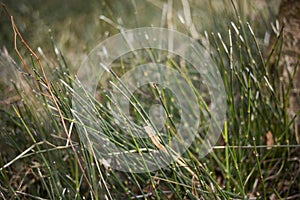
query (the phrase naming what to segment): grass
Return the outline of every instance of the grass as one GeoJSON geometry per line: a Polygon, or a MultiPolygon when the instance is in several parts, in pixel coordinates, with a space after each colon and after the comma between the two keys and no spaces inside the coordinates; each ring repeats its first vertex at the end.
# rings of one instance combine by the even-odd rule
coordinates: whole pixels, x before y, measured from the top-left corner
{"type": "MultiPolygon", "coordinates": [[[[150,138],[138,139],[132,136],[136,128],[129,124],[124,131],[115,121],[116,114],[110,110],[109,103],[113,103],[111,92],[121,76],[136,65],[159,60],[169,67],[178,71],[193,88],[197,95],[198,108],[201,113],[207,112],[204,107],[209,107],[209,99],[202,96],[206,90],[197,86],[202,79],[195,75],[188,63],[182,64],[179,57],[170,57],[167,52],[150,49],[135,52],[144,59],[135,59],[134,54],[126,54],[112,64],[113,70],[104,75],[105,79],[100,82],[95,96],[82,91],[75,93],[74,89],[82,84],[76,80],[72,67],[68,65],[65,58],[52,40],[54,59],[50,58],[41,51],[35,53],[30,46],[24,48],[25,41],[17,44],[18,48],[22,48],[21,60],[28,65],[28,71],[20,64],[3,52],[1,64],[13,68],[17,68],[21,84],[11,82],[17,94],[17,100],[1,105],[0,190],[0,197],[4,199],[295,199],[299,198],[299,145],[293,124],[293,119],[289,115],[287,107],[289,88],[282,87],[275,74],[270,73],[271,65],[277,65],[268,61],[280,54],[281,35],[273,48],[273,55],[264,55],[261,39],[255,35],[255,29],[245,21],[248,16],[241,16],[240,6],[230,8],[233,14],[230,20],[220,32],[206,32],[198,42],[204,44],[222,77],[227,97],[227,107],[226,120],[221,131],[221,137],[211,153],[202,158],[199,147],[206,132],[201,126],[192,144],[180,159],[157,171],[140,173],[125,172],[112,169],[107,160],[99,159],[97,151],[86,144],[88,140],[80,134],[79,130],[101,128],[101,132],[112,142],[129,150],[138,152],[144,149],[157,149],[162,148],[150,138]],[[74,99],[90,108],[89,115],[79,117],[72,107],[74,99]]],[[[134,106],[130,107],[131,116],[136,124],[144,124],[149,118],[147,112],[151,103],[161,103],[169,116],[164,126],[168,127],[167,136],[159,138],[166,144],[176,132],[174,126],[180,119],[180,113],[174,102],[172,93],[160,86],[145,85],[138,90],[129,99],[134,106]]],[[[117,113],[121,122],[127,123],[123,113],[117,113]]],[[[21,37],[13,23],[13,27],[18,40],[21,37]]],[[[170,21],[166,26],[175,26],[170,21]]],[[[110,154],[108,146],[105,150],[110,154]]],[[[187,28],[185,31],[192,35],[187,28]]]]}

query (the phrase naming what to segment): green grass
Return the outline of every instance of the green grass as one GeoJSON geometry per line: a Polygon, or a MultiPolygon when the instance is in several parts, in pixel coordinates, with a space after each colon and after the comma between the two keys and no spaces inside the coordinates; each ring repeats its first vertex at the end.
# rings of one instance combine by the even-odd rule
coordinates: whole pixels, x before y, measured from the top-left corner
{"type": "MultiPolygon", "coordinates": [[[[201,159],[199,147],[202,143],[202,136],[206,134],[205,129],[199,129],[192,144],[179,160],[166,167],[153,172],[137,173],[123,172],[112,169],[102,160],[97,159],[97,154],[110,152],[98,152],[86,145],[87,140],[77,131],[81,128],[93,129],[98,128],[112,142],[129,150],[141,151],[142,148],[158,148],[150,139],[138,139],[132,136],[135,127],[128,125],[126,130],[120,128],[116,122],[108,105],[112,100],[109,92],[115,87],[108,82],[116,83],[121,76],[137,64],[147,63],[147,59],[154,61],[161,60],[170,67],[177,70],[187,82],[194,85],[194,90],[200,98],[204,89],[197,86],[202,77],[195,76],[188,63],[182,64],[177,56],[170,58],[167,52],[152,49],[137,51],[137,55],[143,55],[145,59],[136,59],[132,54],[124,55],[113,63],[113,71],[105,75],[106,79],[99,82],[96,97],[90,94],[83,98],[81,93],[74,93],[74,88],[81,85],[75,78],[75,73],[60,51],[55,51],[55,43],[52,39],[53,59],[39,52],[42,63],[38,63],[34,56],[30,57],[28,53],[23,56],[30,69],[31,75],[25,74],[22,65],[18,64],[21,84],[11,82],[17,94],[17,101],[1,106],[0,177],[0,197],[4,199],[211,199],[245,199],[249,198],[262,199],[290,199],[299,197],[299,146],[293,126],[293,119],[289,115],[287,107],[288,93],[278,83],[276,75],[270,73],[269,57],[277,55],[265,55],[260,37],[253,35],[258,32],[246,22],[248,16],[241,9],[241,5],[235,10],[233,5],[226,3],[233,16],[228,13],[229,23],[216,20],[210,23],[216,23],[210,28],[216,32],[207,32],[199,42],[205,43],[205,47],[218,68],[223,80],[227,97],[227,120],[222,128],[221,137],[211,153],[201,159]],[[78,117],[72,109],[72,98],[91,108],[87,116],[78,117]],[[265,137],[268,131],[274,136],[274,147],[267,147],[265,137]],[[222,25],[218,34],[218,22],[222,25]],[[44,75],[42,69],[46,71],[44,75]]],[[[149,104],[160,102],[173,118],[169,118],[164,126],[169,126],[167,137],[161,138],[166,144],[174,135],[174,124],[180,120],[179,112],[172,100],[172,94],[161,87],[153,87],[146,85],[129,98],[136,106],[131,106],[131,114],[136,123],[144,124],[149,104]]],[[[198,105],[201,112],[207,112],[204,107],[209,105],[209,99],[204,98],[203,102],[199,97],[198,105]]],[[[16,68],[11,59],[6,55],[1,63],[9,67],[16,68]]],[[[280,54],[281,36],[276,44],[274,54],[280,54]]],[[[213,11],[217,20],[221,14],[217,11],[213,11]]],[[[118,119],[122,120],[123,115],[118,119]]]]}

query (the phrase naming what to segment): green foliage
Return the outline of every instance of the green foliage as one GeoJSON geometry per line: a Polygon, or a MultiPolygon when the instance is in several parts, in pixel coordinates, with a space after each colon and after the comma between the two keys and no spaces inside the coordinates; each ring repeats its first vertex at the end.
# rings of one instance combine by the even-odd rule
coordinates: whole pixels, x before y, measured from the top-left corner
{"type": "MultiPolygon", "coordinates": [[[[250,26],[245,13],[241,16],[241,6],[229,8],[227,1],[222,1],[233,14],[228,14],[228,24],[217,20],[221,17],[219,11],[211,11],[216,15],[211,30],[218,30],[218,26],[224,26],[219,32],[206,33],[199,41],[210,53],[222,76],[227,96],[227,120],[224,124],[219,142],[208,156],[199,159],[199,147],[201,143],[201,130],[193,143],[180,159],[167,167],[153,172],[140,173],[120,172],[108,167],[103,160],[97,160],[96,152],[87,146],[75,127],[81,123],[72,112],[72,97],[81,102],[80,95],[73,92],[73,88],[81,84],[77,82],[72,68],[68,65],[60,51],[53,45],[54,59],[49,58],[40,51],[42,62],[41,67],[34,57],[25,58],[31,62],[31,75],[18,71],[22,85],[13,84],[19,100],[8,106],[1,106],[1,112],[0,171],[0,197],[6,199],[14,198],[19,199],[182,199],[243,199],[253,197],[260,199],[274,198],[278,199],[299,194],[299,183],[295,171],[299,170],[297,151],[299,147],[293,125],[293,121],[288,114],[286,104],[289,95],[277,84],[274,75],[269,73],[268,57],[262,51],[263,45],[250,26]],[[273,136],[275,146],[269,147],[265,138],[268,132],[273,136]]],[[[100,84],[97,99],[91,95],[82,103],[93,108],[95,119],[102,116],[101,129],[112,142],[129,144],[127,148],[134,148],[138,151],[141,145],[156,147],[151,140],[135,141],[134,137],[124,137],[130,134],[118,129],[106,105],[110,102],[108,91],[102,89],[100,84]]],[[[159,101],[164,102],[168,111],[173,112],[174,120],[178,120],[178,111],[172,107],[170,95],[160,87],[146,87],[130,101],[143,104],[141,96],[146,93],[152,96],[145,101],[159,101]]],[[[135,60],[129,56],[115,62],[116,70],[107,80],[112,82],[117,81],[116,77],[126,72],[124,64],[135,65],[135,60]]],[[[168,59],[166,52],[149,52],[154,58],[156,53],[160,54],[172,68],[179,69],[178,60],[168,59]]],[[[196,84],[199,79],[195,78],[192,73],[185,73],[184,69],[182,73],[188,82],[196,84]]],[[[142,121],[141,115],[132,108],[132,113],[138,121],[142,121]]],[[[16,67],[8,56],[7,66],[16,67]]],[[[154,1],[153,5],[159,6],[161,1],[154,1]]],[[[199,102],[199,110],[204,109],[199,102]]],[[[273,49],[281,49],[278,45],[273,49]]],[[[168,136],[172,138],[172,130],[168,136]]],[[[277,54],[281,51],[273,51],[277,54]]]]}

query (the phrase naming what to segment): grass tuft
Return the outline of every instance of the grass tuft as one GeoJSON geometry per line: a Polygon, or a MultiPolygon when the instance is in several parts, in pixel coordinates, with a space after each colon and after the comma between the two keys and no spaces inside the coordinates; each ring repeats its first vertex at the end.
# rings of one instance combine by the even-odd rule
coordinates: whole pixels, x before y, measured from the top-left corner
{"type": "MultiPolygon", "coordinates": [[[[222,77],[226,93],[227,105],[226,120],[220,129],[221,135],[217,144],[207,156],[201,158],[201,148],[203,137],[207,132],[205,122],[199,125],[194,141],[181,157],[166,167],[152,172],[134,173],[130,171],[130,167],[134,166],[135,158],[128,159],[128,172],[115,170],[110,167],[111,160],[97,159],[105,154],[113,153],[110,146],[103,148],[104,143],[91,143],[91,139],[81,135],[82,131],[88,130],[95,134],[93,139],[97,139],[97,134],[101,134],[114,144],[129,152],[150,152],[154,149],[162,150],[172,156],[178,156],[173,151],[161,145],[169,143],[172,137],[176,137],[176,125],[180,120],[180,110],[176,106],[176,99],[170,91],[160,85],[144,85],[128,97],[128,85],[117,84],[122,76],[136,65],[159,61],[178,72],[193,89],[197,97],[197,105],[201,115],[205,120],[210,111],[210,98],[202,95],[208,90],[199,84],[203,80],[192,69],[189,63],[185,63],[178,56],[159,50],[147,49],[124,55],[112,64],[112,69],[107,71],[98,85],[96,95],[91,94],[76,77],[73,69],[52,39],[54,58],[48,57],[41,47],[36,51],[26,42],[11,16],[10,20],[15,40],[15,48],[21,64],[15,61],[6,53],[1,51],[1,64],[16,69],[21,85],[12,83],[16,92],[14,97],[1,101],[0,108],[1,115],[0,156],[0,197],[4,199],[290,199],[299,197],[299,145],[294,128],[294,118],[290,118],[287,107],[290,85],[285,92],[277,80],[279,75],[270,71],[270,59],[280,57],[281,32],[269,56],[265,55],[261,41],[248,19],[246,13],[241,13],[244,7],[234,2],[227,9],[231,10],[230,20],[221,31],[203,32],[197,31],[190,12],[192,6],[186,1],[182,1],[183,15],[179,14],[184,19],[189,22],[189,26],[180,24],[188,34],[198,40],[210,54],[222,77]],[[115,102],[112,90],[119,90],[131,104],[130,113],[135,123],[143,126],[150,125],[145,131],[150,137],[138,138],[134,136],[137,129],[119,109],[110,109],[115,102]],[[151,131],[158,133],[157,123],[147,113],[154,102],[162,105],[167,115],[165,124],[166,134],[151,135],[151,131]],[[72,107],[74,101],[88,109],[87,116],[72,107]],[[25,54],[17,50],[24,47],[25,54]],[[126,127],[120,129],[120,123],[126,127]]],[[[175,26],[176,22],[171,20],[175,11],[170,3],[161,5],[167,20],[166,27],[175,26]]],[[[186,94],[177,79],[173,83],[186,94]]],[[[160,1],[151,1],[154,7],[161,6],[160,1]]],[[[212,12],[219,13],[214,4],[210,4],[212,12]]],[[[123,27],[112,19],[105,17],[105,20],[123,27]]],[[[213,23],[221,23],[214,18],[213,23]]],[[[191,97],[185,95],[186,101],[191,97]]]]}

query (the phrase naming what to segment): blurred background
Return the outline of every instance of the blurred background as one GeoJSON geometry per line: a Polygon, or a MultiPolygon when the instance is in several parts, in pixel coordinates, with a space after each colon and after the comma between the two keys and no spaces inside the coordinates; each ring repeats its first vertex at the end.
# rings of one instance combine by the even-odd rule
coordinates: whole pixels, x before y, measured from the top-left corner
{"type": "MultiPolygon", "coordinates": [[[[4,2],[14,17],[15,21],[24,37],[33,48],[41,47],[46,54],[51,53],[51,41],[50,36],[53,36],[54,43],[59,47],[69,62],[76,67],[82,60],[82,55],[88,53],[94,46],[108,37],[119,32],[120,29],[127,29],[149,26],[173,28],[182,32],[189,32],[186,27],[183,4],[186,0],[182,1],[178,0],[169,1],[153,0],[106,0],[98,1],[92,0],[87,2],[82,0],[66,1],[68,0],[55,0],[49,1],[35,0],[31,1],[21,0],[10,0],[4,2]]],[[[226,32],[235,14],[230,0],[189,0],[189,6],[191,10],[190,15],[197,32],[204,36],[204,31],[211,32],[226,32]]],[[[250,22],[259,39],[263,42],[266,32],[270,34],[271,27],[270,22],[274,23],[280,0],[255,0],[251,1],[243,0],[236,0],[236,6],[241,16],[242,20],[250,22]]],[[[10,22],[2,9],[0,12],[0,43],[1,47],[5,46],[13,55],[13,34],[10,22]]]]}

